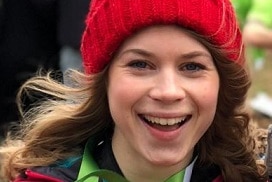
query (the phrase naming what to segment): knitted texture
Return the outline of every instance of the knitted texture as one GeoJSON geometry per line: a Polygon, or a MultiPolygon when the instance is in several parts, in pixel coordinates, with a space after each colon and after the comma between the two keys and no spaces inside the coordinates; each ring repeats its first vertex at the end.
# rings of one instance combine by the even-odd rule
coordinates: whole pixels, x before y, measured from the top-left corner
{"type": "Polygon", "coordinates": [[[89,12],[86,19],[86,28],[83,34],[81,48],[85,72],[88,74],[100,72],[110,61],[113,55],[118,49],[124,40],[139,30],[152,25],[164,25],[173,24],[193,31],[199,34],[206,36],[211,43],[219,47],[223,50],[227,52],[227,56],[233,61],[243,65],[244,60],[242,39],[241,35],[233,8],[229,0],[92,0],[89,12]]]}

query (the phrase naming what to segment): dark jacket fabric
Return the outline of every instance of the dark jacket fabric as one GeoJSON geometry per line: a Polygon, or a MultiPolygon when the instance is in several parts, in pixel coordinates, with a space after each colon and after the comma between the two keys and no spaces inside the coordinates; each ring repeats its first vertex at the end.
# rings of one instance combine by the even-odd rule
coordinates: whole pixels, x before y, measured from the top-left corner
{"type": "MultiPolygon", "coordinates": [[[[43,167],[37,167],[27,170],[18,177],[14,182],[34,182],[38,181],[43,182],[72,182],[76,181],[81,163],[82,157],[74,157],[76,158],[71,158],[54,165],[43,167]]],[[[119,167],[117,163],[113,154],[110,141],[107,141],[100,145],[95,149],[93,156],[98,165],[100,169],[107,169],[115,172],[123,176],[122,172],[119,167]]],[[[191,182],[223,182],[221,175],[220,168],[214,165],[212,166],[200,166],[196,163],[193,169],[191,180],[191,182]]],[[[98,181],[102,182],[102,180],[98,181]]]]}

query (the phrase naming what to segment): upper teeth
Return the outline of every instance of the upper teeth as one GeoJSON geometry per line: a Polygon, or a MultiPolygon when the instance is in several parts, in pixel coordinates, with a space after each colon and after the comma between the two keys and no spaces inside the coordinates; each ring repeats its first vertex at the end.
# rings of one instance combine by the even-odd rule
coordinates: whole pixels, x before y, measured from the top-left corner
{"type": "Polygon", "coordinates": [[[184,121],[186,117],[170,118],[162,118],[149,116],[145,116],[145,120],[146,119],[151,122],[154,123],[162,125],[174,125],[184,121]]]}

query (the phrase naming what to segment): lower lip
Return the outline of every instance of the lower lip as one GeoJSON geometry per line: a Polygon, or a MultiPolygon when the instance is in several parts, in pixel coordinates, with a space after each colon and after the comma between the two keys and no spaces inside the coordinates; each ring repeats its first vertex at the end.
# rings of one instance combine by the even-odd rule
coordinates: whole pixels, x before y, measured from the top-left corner
{"type": "Polygon", "coordinates": [[[179,137],[180,136],[183,129],[187,122],[183,124],[183,125],[178,128],[174,130],[167,131],[163,131],[152,127],[149,125],[144,121],[142,121],[142,122],[148,130],[151,135],[155,138],[161,141],[165,141],[169,142],[169,140],[173,141],[179,137]]]}

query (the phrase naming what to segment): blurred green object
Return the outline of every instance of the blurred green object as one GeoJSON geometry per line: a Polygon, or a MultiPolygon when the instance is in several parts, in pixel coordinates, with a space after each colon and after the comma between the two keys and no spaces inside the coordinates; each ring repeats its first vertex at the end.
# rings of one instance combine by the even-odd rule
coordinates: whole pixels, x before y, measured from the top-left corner
{"type": "Polygon", "coordinates": [[[231,0],[231,1],[236,12],[237,17],[240,24],[241,29],[242,28],[246,21],[247,17],[247,15],[249,11],[250,10],[253,3],[253,0],[231,0]]]}
{"type": "Polygon", "coordinates": [[[252,5],[249,12],[248,13],[246,20],[249,21],[255,21],[260,23],[266,26],[267,27],[272,28],[272,10],[271,12],[272,6],[272,0],[252,0],[252,5]]]}
{"type": "MultiPolygon", "coordinates": [[[[272,28],[272,10],[271,12],[272,6],[272,0],[252,0],[252,4],[250,9],[247,15],[246,20],[246,21],[250,21],[261,24],[268,28],[272,28]]],[[[259,48],[255,48],[252,52],[253,59],[255,63],[255,68],[258,70],[262,69],[265,54],[263,49],[259,48]]]]}
{"type": "MultiPolygon", "coordinates": [[[[250,21],[252,22],[259,23],[269,28],[272,28],[272,0],[231,0],[232,3],[236,12],[240,25],[241,29],[242,29],[245,24],[245,23],[250,21]]],[[[255,47],[251,49],[251,55],[254,62],[254,66],[256,70],[258,70],[262,69],[264,62],[264,50],[260,48],[255,47]]]]}

